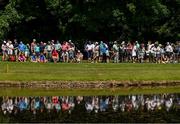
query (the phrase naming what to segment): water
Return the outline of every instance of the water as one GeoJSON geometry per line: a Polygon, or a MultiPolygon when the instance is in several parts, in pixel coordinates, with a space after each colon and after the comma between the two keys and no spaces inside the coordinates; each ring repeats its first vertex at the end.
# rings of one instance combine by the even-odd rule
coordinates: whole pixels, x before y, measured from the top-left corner
{"type": "Polygon", "coordinates": [[[0,122],[180,122],[180,94],[153,94],[149,95],[134,95],[112,96],[46,96],[16,97],[12,97],[4,96],[0,97],[0,103],[1,107],[0,112],[0,122]]]}

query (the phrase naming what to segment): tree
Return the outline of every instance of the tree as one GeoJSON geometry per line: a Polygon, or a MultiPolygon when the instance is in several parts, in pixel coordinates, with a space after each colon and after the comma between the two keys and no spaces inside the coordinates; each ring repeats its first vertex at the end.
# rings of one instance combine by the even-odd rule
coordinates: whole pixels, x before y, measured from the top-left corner
{"type": "Polygon", "coordinates": [[[180,36],[179,29],[180,9],[180,4],[179,0],[115,0],[111,1],[105,0],[40,0],[13,0],[4,2],[4,0],[2,0],[3,2],[0,1],[0,6],[3,6],[0,9],[0,38],[13,38],[15,37],[29,42],[30,39],[34,38],[46,41],[50,39],[57,39],[64,40],[73,39],[78,41],[87,39],[96,40],[103,40],[107,41],[114,40],[129,40],[138,40],[142,41],[153,40],[165,41],[170,40],[179,40],[180,36]]]}
{"type": "Polygon", "coordinates": [[[4,11],[1,10],[0,13],[0,39],[3,39],[6,34],[7,36],[7,34],[11,29],[11,27],[12,25],[20,23],[20,22],[23,17],[23,15],[18,14],[18,13],[14,7],[16,5],[16,1],[15,0],[11,0],[9,3],[9,4],[6,5],[4,11]]]}

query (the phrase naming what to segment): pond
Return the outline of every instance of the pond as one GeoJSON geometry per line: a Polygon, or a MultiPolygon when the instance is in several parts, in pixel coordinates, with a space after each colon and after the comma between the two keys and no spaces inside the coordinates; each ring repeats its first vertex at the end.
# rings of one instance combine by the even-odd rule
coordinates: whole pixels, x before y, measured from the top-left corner
{"type": "Polygon", "coordinates": [[[0,96],[0,103],[1,107],[0,112],[0,122],[158,122],[156,123],[163,122],[180,122],[180,93],[161,93],[159,94],[140,94],[118,95],[112,95],[82,96],[84,95],[78,96],[79,95],[73,96],[29,96],[0,96]]]}

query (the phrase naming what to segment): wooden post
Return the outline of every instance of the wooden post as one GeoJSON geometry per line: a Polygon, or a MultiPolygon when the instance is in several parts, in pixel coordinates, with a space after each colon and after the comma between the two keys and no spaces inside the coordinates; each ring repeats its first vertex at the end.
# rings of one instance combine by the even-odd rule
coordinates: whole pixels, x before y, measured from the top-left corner
{"type": "Polygon", "coordinates": [[[9,67],[7,63],[6,66],[6,73],[9,73],[9,67]]]}

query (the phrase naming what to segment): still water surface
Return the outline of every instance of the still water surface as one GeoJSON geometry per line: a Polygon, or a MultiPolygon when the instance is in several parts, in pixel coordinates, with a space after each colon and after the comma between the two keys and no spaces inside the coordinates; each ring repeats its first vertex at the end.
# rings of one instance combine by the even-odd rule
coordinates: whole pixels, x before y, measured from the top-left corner
{"type": "Polygon", "coordinates": [[[180,122],[180,94],[152,94],[150,95],[134,95],[112,96],[44,96],[16,97],[12,97],[4,96],[0,97],[0,103],[1,107],[0,112],[0,122],[180,122]]]}

